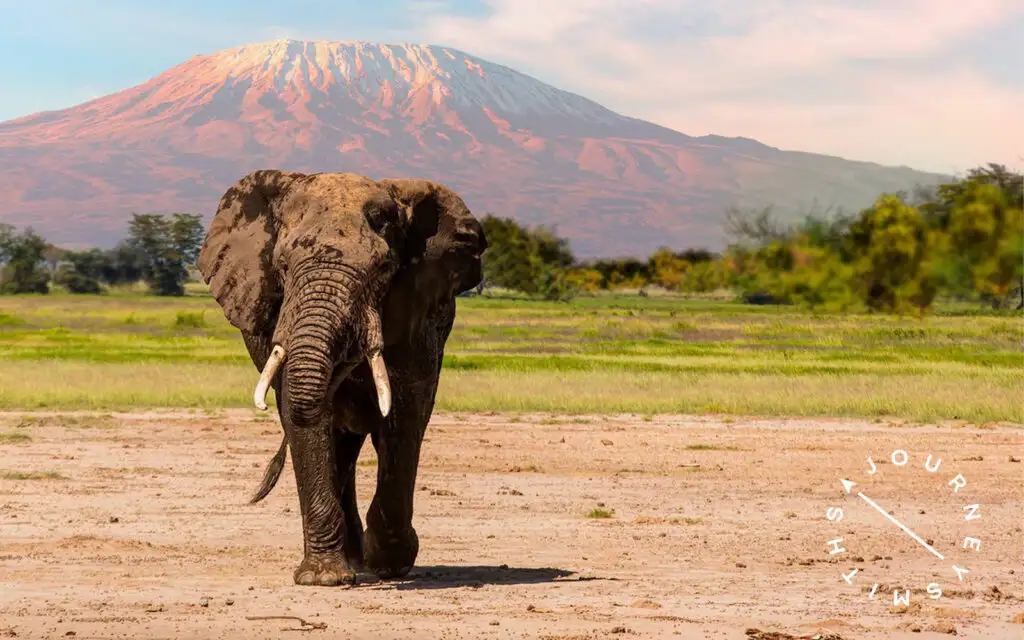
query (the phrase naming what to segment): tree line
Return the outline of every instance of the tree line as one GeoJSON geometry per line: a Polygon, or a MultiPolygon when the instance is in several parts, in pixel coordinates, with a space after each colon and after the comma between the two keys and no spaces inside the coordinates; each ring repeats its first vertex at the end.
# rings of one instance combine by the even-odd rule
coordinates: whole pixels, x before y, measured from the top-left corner
{"type": "MultiPolygon", "coordinates": [[[[550,300],[566,300],[580,294],[629,288],[644,294],[652,287],[683,293],[730,291],[748,302],[791,304],[826,310],[878,309],[898,312],[927,310],[939,295],[981,302],[996,307],[1024,304],[1024,176],[1001,165],[991,164],[970,170],[964,177],[932,188],[918,188],[912,193],[881,194],[872,205],[854,214],[809,214],[796,223],[782,224],[769,207],[754,212],[727,211],[724,225],[731,242],[724,251],[660,249],[648,257],[579,261],[554,228],[542,225],[531,227],[489,213],[481,219],[490,246],[483,257],[484,287],[499,287],[550,300]]],[[[133,214],[126,238],[111,249],[66,250],[51,245],[29,228],[18,234],[12,226],[0,224],[0,293],[47,293],[52,283],[72,293],[98,293],[107,287],[145,282],[156,295],[181,295],[204,238],[204,228],[198,214],[133,214]]]]}
{"type": "Polygon", "coordinates": [[[18,233],[12,225],[0,224],[0,293],[11,294],[31,293],[48,294],[52,283],[76,294],[100,294],[103,288],[145,282],[153,294],[168,296],[180,296],[185,294],[184,284],[189,280],[189,268],[197,259],[205,232],[199,215],[175,212],[167,216],[159,214],[134,214],[129,225],[128,236],[111,249],[68,250],[55,246],[29,228],[18,233]]]}
{"type": "Polygon", "coordinates": [[[681,251],[662,248],[646,259],[576,261],[567,244],[549,227],[526,228],[508,219],[486,216],[483,223],[491,247],[485,255],[484,275],[487,283],[552,299],[566,299],[582,292],[657,287],[673,292],[696,293],[730,290],[748,302],[791,304],[826,310],[874,309],[901,312],[927,310],[940,294],[962,300],[975,300],[995,307],[1024,306],[1024,176],[996,163],[969,170],[965,176],[932,188],[920,187],[909,193],[881,194],[872,205],[854,214],[809,214],[796,223],[782,224],[770,206],[754,212],[727,211],[724,226],[731,243],[721,253],[695,247],[681,251]]]}

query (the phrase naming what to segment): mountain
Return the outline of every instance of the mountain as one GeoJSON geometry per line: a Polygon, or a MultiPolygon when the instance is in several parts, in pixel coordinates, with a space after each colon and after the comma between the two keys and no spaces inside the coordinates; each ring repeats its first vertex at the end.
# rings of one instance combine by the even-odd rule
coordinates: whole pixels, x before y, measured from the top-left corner
{"type": "Polygon", "coordinates": [[[108,246],[124,235],[131,212],[197,212],[209,220],[227,186],[257,167],[306,171],[351,171],[377,178],[408,176],[435,179],[457,190],[475,212],[514,217],[522,222],[554,224],[580,256],[646,255],[658,247],[721,246],[721,218],[726,207],[774,204],[782,211],[806,210],[814,205],[862,208],[882,193],[940,181],[944,176],[821,155],[779,150],[749,139],[717,136],[694,137],[616,113],[588,99],[563,91],[506,67],[442,46],[278,40],[197,56],[137,86],[66,109],[43,112],[0,124],[0,221],[34,228],[53,242],[108,246]]]}

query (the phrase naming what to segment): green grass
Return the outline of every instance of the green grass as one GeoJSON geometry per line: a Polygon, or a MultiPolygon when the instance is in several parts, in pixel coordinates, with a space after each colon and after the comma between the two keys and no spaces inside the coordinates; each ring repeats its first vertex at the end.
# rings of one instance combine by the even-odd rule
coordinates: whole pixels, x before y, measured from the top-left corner
{"type": "Polygon", "coordinates": [[[609,510],[601,508],[594,508],[586,514],[586,518],[597,519],[609,519],[614,517],[614,510],[609,510]]]}
{"type": "MultiPolygon", "coordinates": [[[[649,417],[661,413],[891,417],[920,421],[950,420],[1024,422],[1020,400],[1024,386],[1024,324],[1020,314],[988,313],[964,305],[944,307],[922,319],[875,315],[825,315],[781,307],[758,307],[720,301],[604,295],[567,304],[491,298],[460,299],[456,324],[445,351],[445,365],[436,405],[439,410],[576,413],[631,412],[649,417]]],[[[248,408],[258,373],[247,354],[238,331],[227,322],[217,304],[205,292],[171,300],[128,292],[101,296],[0,296],[0,409],[124,409],[154,407],[248,408]]]]}
{"type": "Polygon", "coordinates": [[[174,324],[174,328],[195,328],[199,329],[207,327],[208,325],[205,319],[206,312],[179,311],[176,316],[174,324]]]}
{"type": "Polygon", "coordinates": [[[12,444],[23,443],[31,441],[31,437],[28,434],[13,432],[8,433],[0,432],[0,444],[12,444]]]}

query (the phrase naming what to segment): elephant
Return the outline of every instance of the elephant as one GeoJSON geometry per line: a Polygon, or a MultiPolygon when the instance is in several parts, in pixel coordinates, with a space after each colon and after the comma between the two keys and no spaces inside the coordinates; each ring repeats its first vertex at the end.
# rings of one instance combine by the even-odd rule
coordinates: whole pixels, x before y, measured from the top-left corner
{"type": "Polygon", "coordinates": [[[488,246],[483,227],[456,193],[437,182],[419,179],[372,179],[353,173],[307,173],[262,168],[244,176],[224,192],[199,253],[197,266],[228,321],[240,331],[246,348],[260,375],[252,397],[257,408],[266,410],[265,395],[273,387],[284,436],[251,503],[259,502],[274,488],[290,451],[296,480],[304,541],[303,557],[293,575],[295,584],[310,586],[354,585],[357,571],[368,570],[385,580],[406,577],[417,558],[420,542],[412,524],[415,481],[423,437],[433,410],[445,346],[455,320],[455,297],[482,281],[481,256],[488,246]],[[356,502],[355,465],[368,434],[378,457],[377,483],[363,529],[356,502]]]}

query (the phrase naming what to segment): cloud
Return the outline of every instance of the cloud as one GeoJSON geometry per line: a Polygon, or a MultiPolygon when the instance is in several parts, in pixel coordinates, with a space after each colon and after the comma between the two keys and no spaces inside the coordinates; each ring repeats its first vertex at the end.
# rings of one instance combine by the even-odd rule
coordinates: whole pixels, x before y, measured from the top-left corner
{"type": "Polygon", "coordinates": [[[990,160],[1020,167],[1024,150],[1024,73],[1017,71],[1014,83],[987,71],[982,58],[963,55],[985,34],[1018,19],[1024,28],[1024,4],[1017,0],[901,0],[830,0],[720,0],[714,3],[679,0],[483,0],[488,10],[481,15],[453,15],[448,8],[418,7],[417,39],[447,45],[517,68],[563,88],[586,95],[618,111],[651,120],[693,135],[712,133],[753,137],[771,145],[943,171],[962,170],[990,160]]]}

